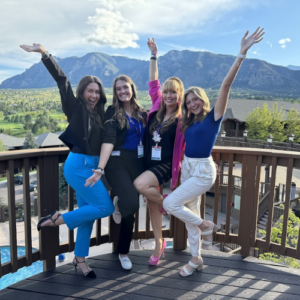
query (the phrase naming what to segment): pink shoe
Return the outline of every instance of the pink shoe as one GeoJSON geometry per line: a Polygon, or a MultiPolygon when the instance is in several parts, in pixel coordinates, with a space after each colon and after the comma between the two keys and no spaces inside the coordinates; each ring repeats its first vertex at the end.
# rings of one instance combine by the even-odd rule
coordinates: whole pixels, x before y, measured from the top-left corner
{"type": "Polygon", "coordinates": [[[166,241],[163,238],[163,242],[162,247],[160,252],[159,257],[155,257],[152,255],[149,260],[149,264],[152,265],[157,265],[160,259],[162,254],[163,254],[163,259],[165,256],[165,249],[167,245],[166,241]]]}
{"type": "MultiPolygon", "coordinates": [[[[161,214],[163,215],[167,215],[168,213],[167,212],[163,207],[163,205],[160,209],[161,214]]],[[[163,195],[164,199],[170,195],[167,193],[163,195]]]]}

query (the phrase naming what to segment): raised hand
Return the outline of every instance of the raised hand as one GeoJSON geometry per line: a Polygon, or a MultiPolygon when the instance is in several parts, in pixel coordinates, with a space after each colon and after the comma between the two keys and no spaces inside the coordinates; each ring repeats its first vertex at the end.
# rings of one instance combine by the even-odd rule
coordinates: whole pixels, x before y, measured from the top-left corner
{"type": "Polygon", "coordinates": [[[47,51],[42,44],[39,44],[33,43],[32,47],[31,45],[20,45],[20,49],[21,47],[24,51],[29,52],[37,52],[42,54],[46,52],[47,51]]]}
{"type": "Polygon", "coordinates": [[[251,47],[254,43],[258,43],[263,39],[262,37],[264,34],[263,29],[264,31],[264,28],[260,29],[260,27],[258,27],[253,34],[252,34],[248,37],[247,38],[249,31],[246,32],[241,41],[241,45],[240,52],[241,54],[246,55],[247,52],[251,47]]]}
{"type": "Polygon", "coordinates": [[[93,187],[93,185],[94,185],[98,182],[102,175],[102,173],[101,175],[98,171],[97,173],[97,170],[92,169],[92,170],[94,173],[93,175],[86,180],[85,187],[89,187],[87,186],[93,187]]]}
{"type": "Polygon", "coordinates": [[[157,53],[158,49],[157,50],[157,46],[155,42],[154,38],[150,39],[148,37],[148,41],[147,44],[151,53],[157,53]]]}

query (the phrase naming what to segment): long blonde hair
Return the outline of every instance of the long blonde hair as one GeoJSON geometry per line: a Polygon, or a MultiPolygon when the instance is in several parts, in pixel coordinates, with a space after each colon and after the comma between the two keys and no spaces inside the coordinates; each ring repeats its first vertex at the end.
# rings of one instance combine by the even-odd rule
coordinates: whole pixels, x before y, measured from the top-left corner
{"type": "MultiPolygon", "coordinates": [[[[168,128],[181,114],[181,105],[180,105],[182,101],[184,92],[184,87],[182,81],[177,77],[171,77],[167,79],[163,85],[162,90],[162,94],[166,91],[176,91],[179,97],[179,102],[177,107],[171,115],[169,119],[164,123],[160,130],[160,133],[166,132],[168,128]]],[[[156,115],[156,118],[154,122],[150,127],[149,129],[150,133],[153,133],[157,128],[160,124],[162,124],[166,111],[166,106],[163,100],[162,100],[160,104],[160,107],[156,115]]]]}
{"type": "Polygon", "coordinates": [[[194,123],[195,122],[200,122],[204,120],[209,112],[210,112],[210,103],[208,98],[205,92],[202,88],[196,87],[191,87],[185,91],[183,100],[182,105],[182,116],[180,121],[181,123],[181,131],[184,133],[188,127],[194,123]],[[186,102],[186,98],[189,93],[192,93],[201,100],[204,102],[203,107],[201,113],[197,116],[194,114],[189,112],[187,108],[186,102]]]}
{"type": "Polygon", "coordinates": [[[116,83],[119,79],[120,80],[124,81],[130,84],[132,91],[132,96],[130,100],[131,106],[133,107],[133,111],[132,116],[134,118],[138,121],[142,121],[143,125],[144,128],[146,125],[145,121],[140,112],[144,112],[144,109],[138,104],[137,99],[137,94],[135,85],[131,79],[128,76],[124,75],[120,75],[115,78],[113,84],[113,94],[112,105],[115,109],[115,113],[112,118],[113,119],[117,121],[119,125],[119,128],[122,129],[126,126],[128,130],[130,128],[128,120],[126,117],[125,111],[124,111],[122,103],[118,98],[116,92],[116,83]]]}

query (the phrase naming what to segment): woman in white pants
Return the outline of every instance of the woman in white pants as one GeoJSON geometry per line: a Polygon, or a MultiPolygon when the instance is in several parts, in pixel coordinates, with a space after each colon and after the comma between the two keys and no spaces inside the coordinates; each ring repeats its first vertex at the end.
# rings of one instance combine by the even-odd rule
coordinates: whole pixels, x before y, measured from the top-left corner
{"type": "Polygon", "coordinates": [[[203,235],[202,246],[203,249],[208,249],[212,242],[212,233],[217,230],[217,226],[213,222],[204,220],[200,217],[199,206],[199,200],[201,195],[209,190],[213,184],[216,178],[216,169],[211,155],[212,149],[216,140],[227,105],[230,88],[237,74],[242,61],[245,59],[247,52],[253,44],[262,41],[263,29],[258,28],[253,34],[248,37],[248,30],[241,41],[240,52],[222,83],[217,101],[214,108],[210,109],[209,101],[204,90],[198,87],[192,87],[185,91],[182,107],[181,129],[185,137],[186,145],[184,158],[182,166],[181,185],[164,200],[163,206],[166,211],[183,221],[186,225],[192,258],[180,271],[180,276],[188,276],[192,274],[195,269],[201,270],[203,263],[200,251],[200,235],[203,235]]]}

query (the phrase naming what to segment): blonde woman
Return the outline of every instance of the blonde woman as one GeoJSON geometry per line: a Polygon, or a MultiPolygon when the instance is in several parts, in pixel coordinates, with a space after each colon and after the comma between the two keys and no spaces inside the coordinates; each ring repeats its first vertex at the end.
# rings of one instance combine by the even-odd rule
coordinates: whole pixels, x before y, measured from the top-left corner
{"type": "Polygon", "coordinates": [[[180,160],[184,143],[184,139],[179,127],[179,118],[181,114],[181,106],[184,90],[183,84],[179,78],[175,77],[168,78],[161,88],[158,78],[157,55],[157,46],[154,39],[148,39],[148,46],[151,53],[149,75],[149,91],[152,101],[152,107],[149,113],[147,121],[147,129],[145,135],[145,167],[146,171],[135,180],[134,184],[139,193],[146,197],[149,209],[151,222],[155,239],[155,250],[149,260],[149,265],[157,265],[166,246],[166,241],[162,239],[162,212],[163,214],[162,205],[163,197],[158,190],[159,186],[172,179],[172,190],[177,182],[180,164],[180,160]]]}
{"type": "Polygon", "coordinates": [[[137,100],[136,88],[129,76],[121,75],[116,78],[113,83],[113,104],[107,108],[105,115],[105,133],[103,143],[101,149],[100,159],[98,167],[101,171],[96,170],[92,176],[86,180],[86,186],[91,185],[91,186],[99,180],[105,169],[106,178],[112,189],[117,196],[114,200],[115,210],[113,216],[116,223],[121,223],[117,250],[122,267],[127,270],[132,269],[132,264],[128,256],[132,236],[133,226],[135,220],[134,215],[139,208],[139,196],[132,182],[144,171],[143,151],[144,151],[143,141],[146,128],[146,112],[138,105],[137,100]]]}
{"type": "Polygon", "coordinates": [[[253,44],[262,41],[263,29],[258,28],[253,34],[248,37],[248,30],[241,41],[240,51],[237,57],[225,78],[221,86],[220,91],[215,107],[210,110],[209,101],[203,89],[196,87],[192,87],[185,91],[182,107],[182,114],[181,123],[186,143],[185,154],[182,166],[181,179],[181,185],[163,201],[164,209],[176,217],[185,222],[188,233],[188,238],[190,246],[192,258],[180,271],[180,276],[188,276],[192,274],[195,269],[202,270],[203,260],[200,253],[200,234],[203,236],[202,247],[207,250],[212,243],[212,233],[218,229],[213,222],[204,220],[200,217],[198,197],[209,190],[216,178],[216,169],[211,155],[212,149],[216,140],[224,114],[226,110],[230,88],[248,51],[253,44]]]}

